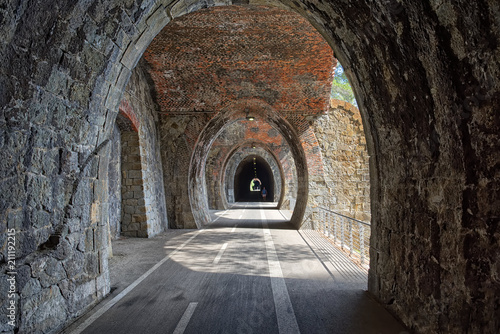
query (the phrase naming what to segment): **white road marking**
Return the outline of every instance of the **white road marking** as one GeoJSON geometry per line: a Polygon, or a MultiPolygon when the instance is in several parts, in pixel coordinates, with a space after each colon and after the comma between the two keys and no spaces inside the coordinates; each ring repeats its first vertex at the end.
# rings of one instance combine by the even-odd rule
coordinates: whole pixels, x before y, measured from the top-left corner
{"type": "Polygon", "coordinates": [[[235,232],[236,228],[237,228],[238,224],[236,224],[231,231],[231,232],[235,232]]]}
{"type": "Polygon", "coordinates": [[[207,225],[209,225],[215,222],[223,216],[228,213],[229,209],[227,210],[226,210],[219,216],[214,220],[208,223],[207,225]]]}
{"type": "Polygon", "coordinates": [[[228,243],[224,243],[216,257],[213,261],[214,266],[215,265],[218,264],[224,252],[228,245],[228,243]]]}
{"type": "Polygon", "coordinates": [[[172,252],[147,271],[116,296],[108,302],[101,308],[97,312],[93,314],[86,320],[70,333],[75,334],[79,334],[89,326],[113,306],[117,303],[158,268],[178,252],[197,236],[197,235],[205,230],[199,230],[186,241],[178,247],[172,252]]]}
{"type": "Polygon", "coordinates": [[[183,334],[198,304],[197,302],[191,302],[189,304],[180,320],[173,333],[174,334],[183,334]]]}
{"type": "Polygon", "coordinates": [[[290,298],[288,292],[278,257],[275,248],[271,233],[268,226],[265,215],[264,210],[259,210],[263,224],[264,230],[264,236],[267,254],[273,296],[277,318],[279,333],[282,334],[299,334],[300,332],[290,298]]]}

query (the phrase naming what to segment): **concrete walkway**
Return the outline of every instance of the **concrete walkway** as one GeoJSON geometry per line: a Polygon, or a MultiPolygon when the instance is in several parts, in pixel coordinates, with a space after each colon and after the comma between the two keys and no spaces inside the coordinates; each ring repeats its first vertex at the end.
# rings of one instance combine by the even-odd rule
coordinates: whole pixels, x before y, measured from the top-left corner
{"type": "Polygon", "coordinates": [[[153,239],[121,239],[113,243],[114,256],[110,261],[112,293],[94,309],[64,331],[64,333],[249,333],[352,333],[375,334],[406,333],[404,328],[366,293],[366,273],[353,264],[339,251],[314,231],[297,231],[292,229],[280,211],[247,203],[241,203],[230,210],[212,212],[213,220],[204,230],[171,230],[153,239]]]}

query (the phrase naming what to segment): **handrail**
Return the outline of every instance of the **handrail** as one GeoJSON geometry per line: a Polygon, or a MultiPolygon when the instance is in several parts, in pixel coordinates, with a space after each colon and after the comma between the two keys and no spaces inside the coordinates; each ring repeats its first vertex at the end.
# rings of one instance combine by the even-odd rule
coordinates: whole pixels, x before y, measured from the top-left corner
{"type": "Polygon", "coordinates": [[[365,266],[365,262],[369,259],[371,224],[352,218],[323,207],[317,207],[321,210],[318,213],[320,214],[319,219],[318,232],[322,232],[325,236],[336,244],[349,255],[354,261],[359,263],[363,266],[365,266]]]}
{"type": "Polygon", "coordinates": [[[323,207],[318,207],[318,208],[335,214],[346,218],[360,223],[369,226],[371,226],[371,224],[366,222],[362,221],[356,219],[339,213],[323,207]]]}

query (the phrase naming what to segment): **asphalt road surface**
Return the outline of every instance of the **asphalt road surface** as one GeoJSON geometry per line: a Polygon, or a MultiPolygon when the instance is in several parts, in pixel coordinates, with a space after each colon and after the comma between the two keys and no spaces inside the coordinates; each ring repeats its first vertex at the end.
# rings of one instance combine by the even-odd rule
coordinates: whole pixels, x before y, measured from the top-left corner
{"type": "Polygon", "coordinates": [[[230,334],[237,333],[268,333],[291,334],[295,333],[402,334],[407,332],[394,318],[371,298],[366,291],[367,274],[348,260],[344,255],[314,231],[297,231],[292,229],[281,212],[264,205],[241,203],[230,210],[212,212],[213,222],[203,230],[172,230],[152,239],[122,239],[113,243],[114,257],[110,259],[112,293],[88,313],[63,332],[92,334],[157,333],[210,333],[230,334]]]}

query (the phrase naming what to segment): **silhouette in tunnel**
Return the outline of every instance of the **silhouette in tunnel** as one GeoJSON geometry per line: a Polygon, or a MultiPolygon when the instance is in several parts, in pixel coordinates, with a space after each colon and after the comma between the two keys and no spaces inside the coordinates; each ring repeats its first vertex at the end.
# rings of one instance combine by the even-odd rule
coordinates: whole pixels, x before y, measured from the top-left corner
{"type": "Polygon", "coordinates": [[[267,191],[267,197],[266,201],[274,202],[274,179],[272,171],[265,159],[257,155],[251,155],[242,160],[238,166],[234,178],[235,200],[237,202],[253,202],[262,201],[261,190],[264,186],[267,191]],[[257,191],[253,191],[251,185],[256,177],[260,182],[260,189],[257,191]]]}

